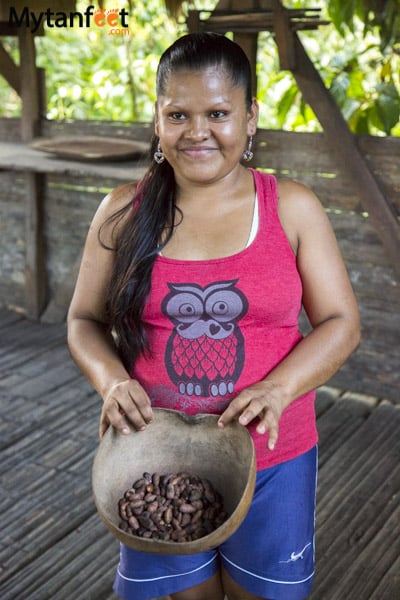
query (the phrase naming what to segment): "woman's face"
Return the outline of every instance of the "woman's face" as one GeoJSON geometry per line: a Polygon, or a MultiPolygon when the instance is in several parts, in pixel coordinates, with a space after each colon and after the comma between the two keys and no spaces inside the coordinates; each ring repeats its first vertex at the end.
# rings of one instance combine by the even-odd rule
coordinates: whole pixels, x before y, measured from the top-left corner
{"type": "Polygon", "coordinates": [[[256,100],[253,100],[251,107],[247,109],[244,89],[240,86],[234,86],[229,76],[221,68],[211,67],[200,71],[182,70],[170,75],[164,94],[159,97],[156,104],[155,132],[160,139],[160,144],[165,157],[173,168],[178,186],[188,184],[206,185],[221,180],[240,166],[239,162],[248,142],[248,137],[256,132],[258,109],[256,100]]]}

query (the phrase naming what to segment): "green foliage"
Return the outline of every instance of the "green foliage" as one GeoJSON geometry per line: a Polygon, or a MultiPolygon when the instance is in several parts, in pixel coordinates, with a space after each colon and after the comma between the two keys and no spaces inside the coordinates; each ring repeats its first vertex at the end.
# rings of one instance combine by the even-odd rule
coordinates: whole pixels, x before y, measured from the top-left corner
{"type": "MultiPolygon", "coordinates": [[[[153,109],[155,98],[155,74],[160,54],[177,37],[186,31],[184,21],[175,22],[169,18],[163,0],[105,0],[104,7],[129,9],[129,36],[111,32],[109,27],[71,28],[46,28],[46,35],[36,39],[38,64],[45,69],[46,77],[48,119],[89,119],[125,121],[150,121],[153,117],[153,109]]],[[[333,24],[300,34],[307,51],[354,132],[384,135],[400,135],[400,97],[399,0],[345,0],[325,0],[321,18],[330,17],[333,24]]],[[[261,107],[260,126],[305,131],[320,131],[320,126],[311,108],[305,104],[290,72],[280,71],[275,41],[270,33],[260,33],[259,38],[258,65],[258,96],[261,107]]],[[[0,77],[0,116],[16,116],[20,114],[20,103],[18,97],[0,77]]],[[[213,9],[218,0],[195,0],[182,4],[185,12],[191,4],[198,9],[213,9]]],[[[2,43],[18,63],[18,46],[15,38],[2,38],[2,43]]],[[[289,8],[303,8],[316,5],[308,0],[291,0],[283,3],[289,8]]],[[[87,0],[78,0],[77,10],[84,10],[89,4],[87,0]]]]}
{"type": "Polygon", "coordinates": [[[365,50],[361,54],[348,55],[346,60],[341,66],[341,73],[336,73],[330,88],[333,95],[345,114],[346,108],[350,108],[348,117],[350,125],[355,132],[382,131],[386,134],[399,133],[400,105],[399,84],[400,60],[400,0],[349,0],[345,3],[341,0],[327,0],[328,14],[337,30],[344,40],[355,38],[364,40],[365,50]],[[361,76],[365,63],[377,74],[373,86],[368,86],[361,76]]]}
{"type": "Polygon", "coordinates": [[[354,33],[356,32],[360,21],[363,25],[364,35],[370,32],[378,31],[380,39],[380,46],[382,51],[400,42],[400,7],[399,0],[345,0],[327,0],[328,14],[337,30],[344,36],[347,29],[354,33]]]}
{"type": "MultiPolygon", "coordinates": [[[[128,32],[121,27],[115,31],[108,26],[77,29],[53,29],[46,31],[46,37],[37,39],[39,64],[46,69],[47,79],[49,118],[98,119],[126,121],[133,120],[151,120],[153,115],[153,106],[155,97],[154,84],[154,75],[159,56],[166,46],[174,40],[177,34],[176,28],[167,17],[166,11],[161,9],[159,0],[137,0],[131,7],[128,32]],[[58,69],[53,69],[56,62],[58,69]]],[[[126,3],[120,1],[117,8],[122,8],[126,3]]],[[[108,4],[115,7],[116,2],[108,4]]],[[[88,3],[81,3],[84,8],[88,3]]]]}
{"type": "MultiPolygon", "coordinates": [[[[354,1],[330,0],[326,3],[332,10],[334,3],[337,9],[335,17],[338,30],[332,25],[325,26],[316,32],[308,31],[299,35],[322,78],[334,97],[352,131],[377,135],[400,135],[400,50],[397,39],[400,29],[390,29],[390,18],[385,27],[386,38],[382,37],[383,25],[379,28],[369,13],[368,24],[360,20],[360,12],[353,14],[354,1]],[[346,25],[344,19],[348,20],[350,25],[346,25]]],[[[262,67],[258,69],[259,95],[262,105],[262,115],[268,114],[267,120],[274,126],[292,130],[320,131],[320,126],[312,110],[305,104],[291,73],[280,72],[276,54],[270,55],[274,46],[271,34],[260,34],[259,57],[262,67]]],[[[298,0],[284,4],[291,8],[304,8],[311,5],[307,0],[298,0]]],[[[386,3],[387,15],[392,14],[389,10],[392,0],[386,3]]],[[[326,18],[328,14],[322,10],[321,17],[326,18]]],[[[398,0],[394,3],[400,8],[398,0]]],[[[380,3],[374,2],[375,7],[380,3]]]]}

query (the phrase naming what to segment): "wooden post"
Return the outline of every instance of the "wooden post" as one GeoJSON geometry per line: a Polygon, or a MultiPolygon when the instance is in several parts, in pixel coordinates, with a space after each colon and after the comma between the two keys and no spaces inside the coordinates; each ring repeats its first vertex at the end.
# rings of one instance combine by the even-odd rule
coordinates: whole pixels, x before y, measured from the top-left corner
{"type": "MultiPolygon", "coordinates": [[[[47,278],[45,253],[43,208],[45,180],[44,176],[37,173],[25,172],[26,190],[26,206],[25,210],[26,228],[25,271],[25,302],[27,318],[39,319],[45,307],[47,292],[47,278]]],[[[27,27],[20,27],[18,32],[20,56],[20,92],[22,103],[21,128],[21,135],[22,141],[28,143],[40,134],[40,113],[44,101],[41,86],[39,70],[36,66],[36,55],[34,37],[27,27]]]]}
{"type": "Polygon", "coordinates": [[[257,74],[256,70],[257,60],[258,34],[256,33],[247,34],[243,33],[234,33],[234,40],[243,50],[247,56],[249,60],[251,66],[252,72],[252,93],[255,97],[257,93],[257,74]]]}
{"type": "Polygon", "coordinates": [[[290,30],[290,21],[288,12],[286,8],[284,8],[279,0],[273,0],[272,4],[273,12],[274,33],[279,55],[280,69],[283,70],[294,70],[296,67],[296,55],[293,40],[293,36],[289,34],[290,30]]]}
{"type": "Polygon", "coordinates": [[[39,319],[46,303],[47,283],[45,260],[43,201],[44,189],[44,175],[31,172],[25,172],[26,192],[26,203],[25,216],[26,222],[25,259],[25,304],[27,317],[33,319],[39,319]]]}
{"type": "Polygon", "coordinates": [[[19,40],[20,62],[20,88],[22,104],[21,129],[21,133],[22,141],[29,142],[35,137],[39,135],[40,123],[40,88],[38,70],[36,66],[36,56],[34,36],[27,27],[20,27],[18,32],[19,40]]]}

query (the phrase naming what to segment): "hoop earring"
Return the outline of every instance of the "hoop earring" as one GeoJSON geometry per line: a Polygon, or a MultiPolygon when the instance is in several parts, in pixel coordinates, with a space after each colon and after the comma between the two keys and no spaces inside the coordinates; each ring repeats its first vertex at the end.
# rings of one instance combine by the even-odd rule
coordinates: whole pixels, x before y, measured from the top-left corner
{"type": "Polygon", "coordinates": [[[251,161],[254,155],[253,151],[252,153],[253,136],[251,135],[249,139],[248,146],[248,148],[243,152],[242,156],[243,160],[247,162],[251,161]]]}
{"type": "Polygon", "coordinates": [[[153,156],[154,159],[157,164],[160,164],[164,162],[165,158],[161,148],[160,143],[158,143],[157,149],[153,156]]]}

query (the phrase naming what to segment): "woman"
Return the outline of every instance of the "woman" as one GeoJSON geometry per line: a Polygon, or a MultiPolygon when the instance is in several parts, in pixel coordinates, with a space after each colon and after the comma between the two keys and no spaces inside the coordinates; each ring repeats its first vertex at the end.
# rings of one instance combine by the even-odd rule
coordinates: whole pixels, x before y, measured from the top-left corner
{"type": "Polygon", "coordinates": [[[152,165],[140,186],[126,185],[114,190],[101,204],[92,222],[69,315],[69,344],[74,359],[103,399],[99,435],[111,425],[123,434],[150,426],[153,406],[220,414],[218,425],[222,428],[235,418],[250,430],[257,454],[257,484],[252,506],[242,526],[220,548],[195,556],[155,556],[133,551],[123,546],[114,590],[123,598],[141,600],[166,595],[175,600],[234,600],[269,599],[300,600],[310,593],[313,574],[317,435],[314,410],[315,388],[330,379],[359,342],[359,321],[355,299],[329,221],[312,191],[290,180],[276,182],[275,178],[243,166],[252,157],[251,144],[257,128],[258,104],[251,94],[251,75],[248,60],[238,45],[221,35],[206,33],[183,36],[162,55],[157,74],[157,95],[152,165]],[[313,329],[304,339],[298,331],[298,315],[303,304],[313,329]]]}

